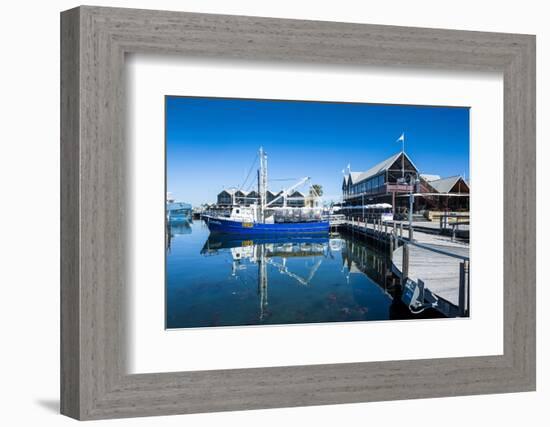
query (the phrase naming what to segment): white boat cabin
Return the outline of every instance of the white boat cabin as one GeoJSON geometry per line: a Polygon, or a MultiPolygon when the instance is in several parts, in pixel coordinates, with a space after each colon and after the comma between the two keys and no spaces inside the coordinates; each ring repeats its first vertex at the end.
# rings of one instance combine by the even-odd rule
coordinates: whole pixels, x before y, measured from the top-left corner
{"type": "MultiPolygon", "coordinates": [[[[259,206],[255,206],[246,207],[240,206],[232,208],[229,218],[230,220],[240,222],[250,222],[252,223],[259,222],[260,212],[259,206]]],[[[274,221],[273,216],[266,216],[264,223],[273,223],[274,221]]]]}

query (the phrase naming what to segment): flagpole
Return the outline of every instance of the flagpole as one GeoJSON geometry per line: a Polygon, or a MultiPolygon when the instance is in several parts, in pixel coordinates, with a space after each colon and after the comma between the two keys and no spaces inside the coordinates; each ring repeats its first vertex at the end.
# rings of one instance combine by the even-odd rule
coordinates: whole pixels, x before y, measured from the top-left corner
{"type": "Polygon", "coordinates": [[[402,137],[402,177],[404,180],[404,152],[405,136],[403,132],[402,137]]]}

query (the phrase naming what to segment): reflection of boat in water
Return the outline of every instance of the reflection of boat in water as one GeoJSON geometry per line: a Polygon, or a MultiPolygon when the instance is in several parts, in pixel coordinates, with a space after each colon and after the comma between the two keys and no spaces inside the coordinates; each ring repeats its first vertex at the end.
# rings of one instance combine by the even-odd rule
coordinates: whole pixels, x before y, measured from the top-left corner
{"type": "Polygon", "coordinates": [[[263,245],[267,248],[268,256],[295,257],[306,256],[325,255],[328,246],[329,238],[320,236],[276,237],[260,236],[248,237],[233,235],[210,234],[201,251],[202,254],[214,254],[223,249],[251,249],[263,245]]]}
{"type": "Polygon", "coordinates": [[[167,222],[171,224],[179,224],[192,222],[192,207],[190,204],[182,202],[178,202],[171,198],[167,196],[166,211],[167,222]]]}
{"type": "Polygon", "coordinates": [[[287,237],[263,237],[245,238],[227,234],[211,234],[205,243],[201,251],[202,255],[218,255],[224,253],[230,253],[232,260],[232,276],[237,277],[240,271],[247,270],[248,266],[257,265],[258,271],[258,292],[260,300],[260,320],[264,319],[268,301],[267,297],[268,281],[267,265],[272,266],[281,274],[291,278],[301,285],[308,286],[314,277],[324,258],[328,256],[330,249],[328,237],[315,236],[287,237]],[[287,260],[300,257],[313,259],[314,263],[310,266],[307,276],[291,271],[287,265],[287,260]]]}
{"type": "Polygon", "coordinates": [[[334,252],[338,252],[342,250],[342,247],[344,243],[343,239],[337,238],[331,238],[329,243],[331,251],[334,252]]]}
{"type": "Polygon", "coordinates": [[[171,242],[173,237],[179,235],[186,235],[192,233],[192,229],[190,223],[186,221],[180,221],[182,222],[170,223],[170,222],[166,224],[166,240],[165,238],[166,249],[169,251],[171,248],[171,242]]]}
{"type": "Polygon", "coordinates": [[[229,216],[225,216],[217,214],[208,214],[202,215],[212,233],[227,233],[253,235],[295,234],[327,234],[329,230],[329,221],[322,218],[322,208],[291,208],[287,206],[288,196],[300,186],[309,181],[309,177],[302,178],[298,183],[283,191],[271,201],[267,201],[267,156],[261,147],[259,153],[260,166],[258,173],[259,198],[251,207],[240,206],[232,207],[229,216]],[[276,208],[275,205],[282,200],[283,204],[282,208],[276,208]]]}
{"type": "Polygon", "coordinates": [[[191,225],[187,222],[179,222],[181,223],[175,222],[177,223],[172,223],[169,225],[169,229],[171,233],[173,236],[178,235],[182,235],[191,234],[192,230],[191,225]]]}

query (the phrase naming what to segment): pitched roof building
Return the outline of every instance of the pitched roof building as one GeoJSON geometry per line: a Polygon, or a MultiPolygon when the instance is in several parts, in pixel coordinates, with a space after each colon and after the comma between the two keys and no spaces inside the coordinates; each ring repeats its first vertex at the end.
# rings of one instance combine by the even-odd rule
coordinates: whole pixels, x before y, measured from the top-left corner
{"type": "Polygon", "coordinates": [[[409,196],[414,193],[414,211],[435,210],[469,210],[469,185],[462,177],[458,176],[443,178],[437,175],[421,173],[412,160],[405,152],[399,152],[362,172],[350,171],[344,176],[342,186],[344,206],[353,207],[384,203],[391,204],[395,214],[409,210],[409,196]]]}
{"type": "Polygon", "coordinates": [[[453,176],[447,178],[432,180],[428,180],[429,184],[439,193],[445,194],[452,193],[469,193],[469,186],[467,182],[460,176],[453,176]]]}

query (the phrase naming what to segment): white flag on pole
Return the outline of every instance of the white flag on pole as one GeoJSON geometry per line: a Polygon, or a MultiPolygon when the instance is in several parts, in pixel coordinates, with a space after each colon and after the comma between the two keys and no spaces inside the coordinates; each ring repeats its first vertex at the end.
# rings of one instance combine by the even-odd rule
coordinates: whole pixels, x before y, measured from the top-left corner
{"type": "Polygon", "coordinates": [[[400,137],[395,141],[398,142],[404,142],[405,138],[405,136],[404,132],[403,132],[400,137]]]}

